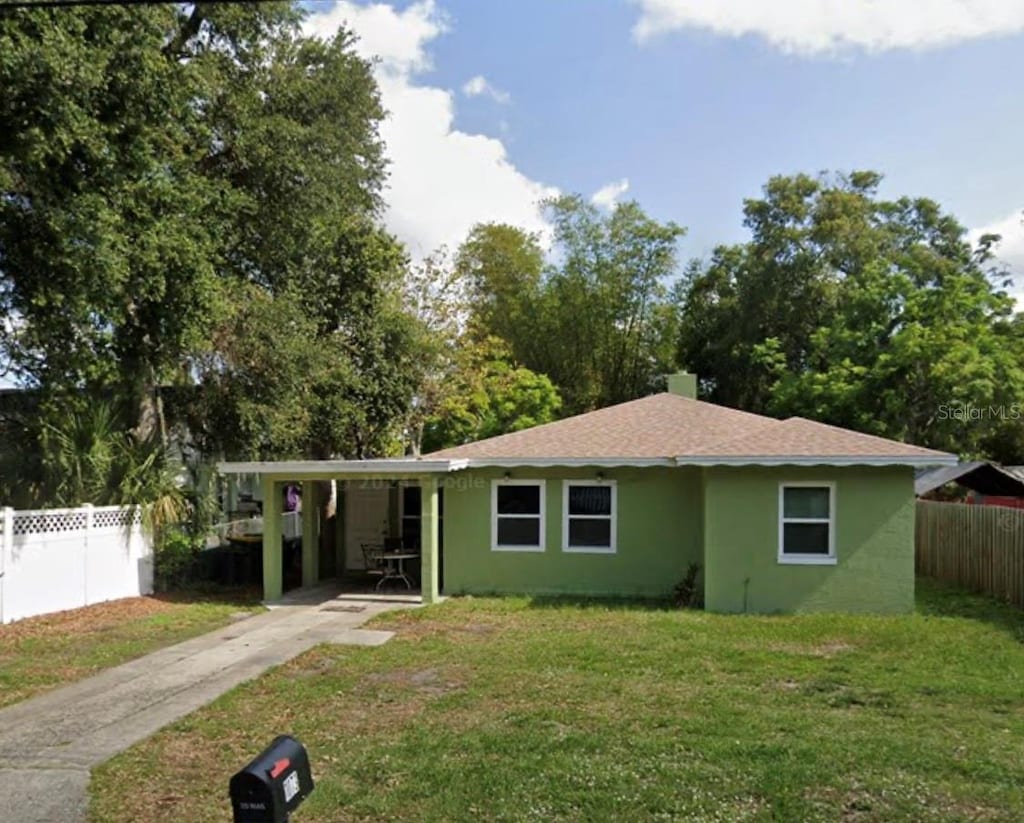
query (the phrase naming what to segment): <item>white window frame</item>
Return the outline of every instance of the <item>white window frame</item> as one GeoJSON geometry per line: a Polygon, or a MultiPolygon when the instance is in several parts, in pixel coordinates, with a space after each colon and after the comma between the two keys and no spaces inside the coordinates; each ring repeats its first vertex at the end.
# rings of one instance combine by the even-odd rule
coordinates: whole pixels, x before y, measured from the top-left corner
{"type": "Polygon", "coordinates": [[[569,553],[598,554],[614,554],[617,550],[617,485],[615,480],[568,479],[563,481],[562,508],[562,551],[569,553]],[[569,491],[571,486],[602,486],[611,488],[611,502],[610,515],[569,515],[569,491]],[[569,541],[569,518],[578,519],[610,520],[610,545],[606,547],[586,546],[570,546],[569,541]]]}
{"type": "Polygon", "coordinates": [[[808,565],[835,565],[837,561],[835,549],[836,517],[836,485],[834,481],[785,481],[779,484],[778,501],[778,563],[783,564],[808,565]],[[828,554],[785,554],[784,549],[784,528],[787,523],[806,523],[827,524],[829,528],[828,537],[828,554]],[[785,518],[784,498],[786,489],[800,487],[827,488],[829,492],[829,518],[785,518]]]}
{"type": "MultiPolygon", "coordinates": [[[[503,552],[529,552],[536,553],[545,551],[546,525],[546,498],[545,481],[541,479],[494,479],[491,485],[491,550],[503,552]],[[510,545],[498,545],[498,488],[505,486],[517,486],[539,486],[539,546],[510,545]]],[[[501,518],[536,519],[538,515],[510,515],[502,514],[501,518]]]]}

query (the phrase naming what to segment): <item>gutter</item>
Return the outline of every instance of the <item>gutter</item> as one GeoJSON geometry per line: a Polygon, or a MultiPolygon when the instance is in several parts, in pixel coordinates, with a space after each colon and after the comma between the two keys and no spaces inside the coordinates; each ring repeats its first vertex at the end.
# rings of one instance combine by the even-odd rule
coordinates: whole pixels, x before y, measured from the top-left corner
{"type": "Polygon", "coordinates": [[[676,465],[705,466],[858,466],[906,466],[916,468],[926,468],[944,466],[954,466],[958,464],[958,456],[938,453],[933,456],[910,457],[906,456],[888,456],[856,457],[847,455],[839,456],[802,456],[798,457],[768,456],[715,456],[703,455],[679,456],[675,458],[676,465]]]}

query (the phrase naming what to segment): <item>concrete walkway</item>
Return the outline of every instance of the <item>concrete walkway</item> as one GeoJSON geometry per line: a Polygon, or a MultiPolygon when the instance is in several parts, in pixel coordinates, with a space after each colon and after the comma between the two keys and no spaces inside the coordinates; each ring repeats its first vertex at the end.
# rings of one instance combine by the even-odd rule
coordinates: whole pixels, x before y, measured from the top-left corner
{"type": "Polygon", "coordinates": [[[205,704],[234,687],[322,642],[376,646],[387,641],[392,633],[358,629],[371,616],[410,604],[335,598],[328,590],[312,590],[254,617],[247,618],[222,629],[164,649],[66,687],[0,710],[0,818],[11,823],[59,822],[72,823],[86,819],[89,769],[205,704]]]}

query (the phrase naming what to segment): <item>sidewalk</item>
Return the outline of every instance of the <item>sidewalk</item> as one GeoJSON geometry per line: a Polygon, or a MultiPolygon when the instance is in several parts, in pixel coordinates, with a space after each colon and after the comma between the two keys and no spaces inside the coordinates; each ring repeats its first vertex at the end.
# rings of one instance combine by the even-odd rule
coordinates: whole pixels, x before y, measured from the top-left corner
{"type": "Polygon", "coordinates": [[[72,823],[86,819],[89,770],[166,725],[199,708],[234,687],[322,642],[377,646],[389,640],[391,633],[357,628],[374,615],[409,604],[333,599],[333,591],[313,591],[263,613],[200,637],[158,651],[69,686],[0,710],[0,807],[3,819],[12,823],[49,822],[72,823]]]}

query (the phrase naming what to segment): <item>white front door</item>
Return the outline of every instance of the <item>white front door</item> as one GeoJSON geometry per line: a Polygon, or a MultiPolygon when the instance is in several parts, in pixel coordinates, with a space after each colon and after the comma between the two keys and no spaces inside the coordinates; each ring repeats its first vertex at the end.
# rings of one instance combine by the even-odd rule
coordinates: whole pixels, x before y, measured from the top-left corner
{"type": "Polygon", "coordinates": [[[380,546],[387,529],[389,513],[389,490],[386,486],[368,483],[364,485],[358,480],[349,483],[345,489],[345,545],[346,549],[345,568],[350,570],[365,569],[365,562],[361,546],[366,543],[380,546]]]}

